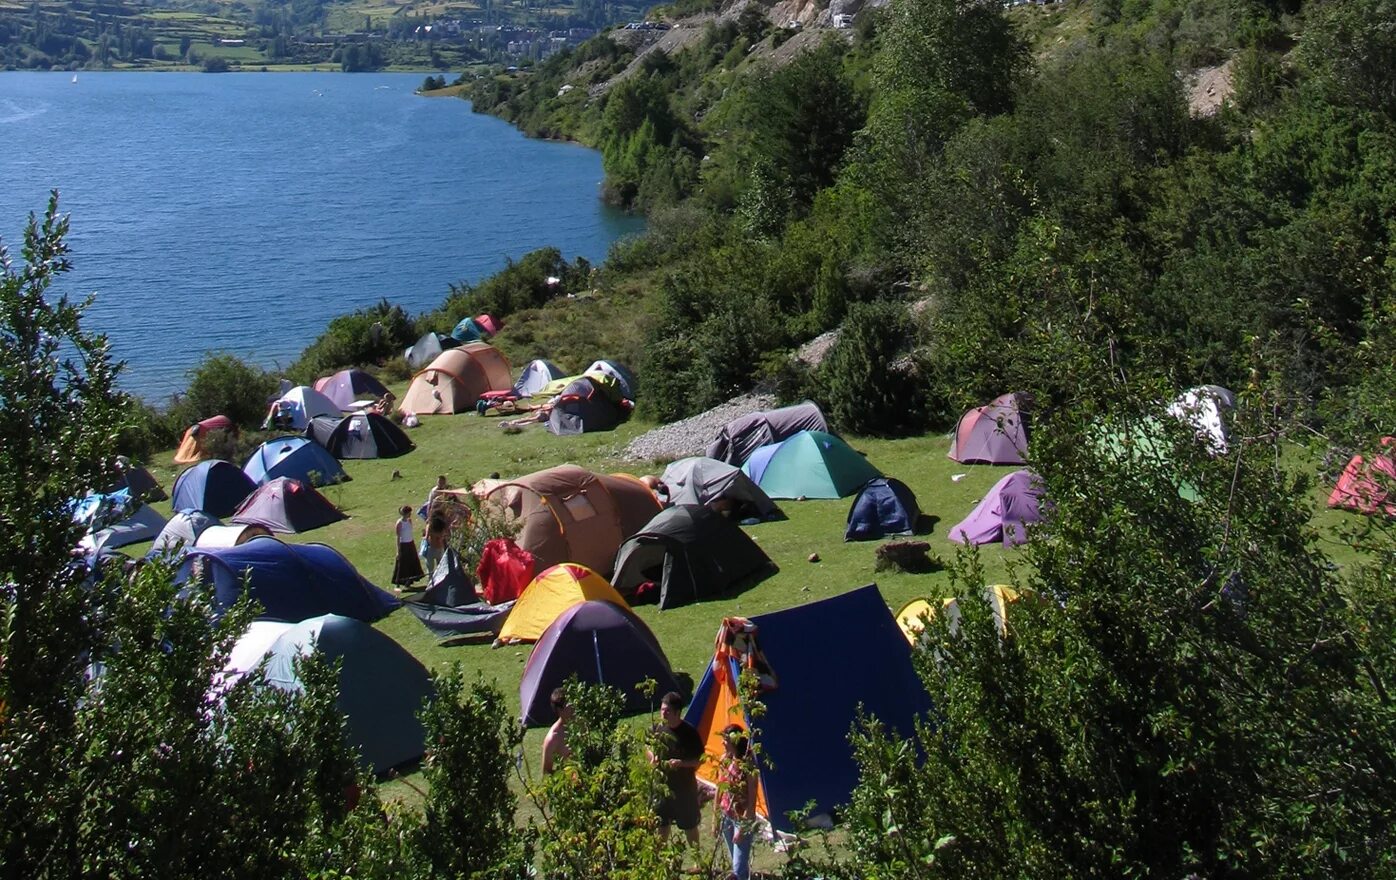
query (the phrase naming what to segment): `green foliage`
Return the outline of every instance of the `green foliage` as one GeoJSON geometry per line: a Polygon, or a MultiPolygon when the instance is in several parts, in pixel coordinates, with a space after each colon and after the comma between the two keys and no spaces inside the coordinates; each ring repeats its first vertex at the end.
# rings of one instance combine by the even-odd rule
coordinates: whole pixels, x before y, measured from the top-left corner
{"type": "Polygon", "coordinates": [[[404,310],[384,299],[373,306],[334,318],[319,337],[306,348],[286,372],[289,377],[302,384],[311,384],[316,379],[345,368],[366,366],[382,361],[398,359],[405,348],[413,344],[417,337],[416,328],[404,310]]]}
{"type": "Polygon", "coordinates": [[[855,304],[851,309],[835,344],[821,370],[821,397],[839,431],[872,436],[892,436],[914,432],[924,427],[922,383],[907,349],[911,336],[911,322],[903,303],[892,301],[855,304]]]}
{"type": "Polygon", "coordinates": [[[443,333],[450,333],[461,319],[487,313],[502,322],[517,311],[542,306],[557,296],[583,288],[590,274],[590,264],[581,257],[569,265],[558,249],[549,247],[530,252],[517,261],[510,259],[504,269],[474,285],[466,283],[451,286],[450,292],[442,307],[418,322],[418,330],[434,329],[443,333]]]}
{"type": "Polygon", "coordinates": [[[272,375],[228,353],[212,353],[206,355],[199,365],[189,372],[189,384],[183,394],[176,397],[170,408],[171,418],[186,427],[194,422],[217,415],[227,415],[237,426],[246,427],[260,424],[266,413],[268,400],[275,392],[276,382],[272,375]]]}

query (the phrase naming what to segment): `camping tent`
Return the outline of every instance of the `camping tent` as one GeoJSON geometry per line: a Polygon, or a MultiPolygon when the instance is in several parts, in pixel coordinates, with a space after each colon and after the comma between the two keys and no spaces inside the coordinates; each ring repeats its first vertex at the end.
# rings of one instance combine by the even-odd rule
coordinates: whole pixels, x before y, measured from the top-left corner
{"type": "Polygon", "coordinates": [[[198,547],[186,554],[175,576],[178,584],[196,580],[212,585],[215,603],[222,610],[230,608],[243,594],[244,574],[251,597],[262,605],[265,617],[295,622],[325,614],[340,614],[371,622],[381,619],[399,606],[399,601],[362,577],[348,560],[332,548],[322,544],[287,544],[275,538],[261,537],[227,549],[198,547]]]}
{"type": "MultiPolygon", "coordinates": [[[[958,598],[949,598],[933,601],[919,598],[910,601],[896,613],[896,620],[903,633],[911,644],[916,644],[924,627],[925,620],[934,618],[941,614],[946,615],[951,633],[958,628],[962,616],[958,598]]],[[[1015,588],[1001,583],[985,587],[982,597],[989,607],[996,627],[1001,637],[1007,635],[1007,623],[1009,608],[1023,597],[1015,588]]]]}
{"type": "Polygon", "coordinates": [[[206,457],[205,444],[214,432],[227,432],[236,433],[236,426],[227,416],[217,415],[201,421],[187,429],[173,459],[174,463],[178,465],[197,463],[206,457]]]}
{"type": "Polygon", "coordinates": [[[273,532],[284,533],[301,533],[347,519],[334,505],[310,485],[290,477],[278,477],[261,486],[246,499],[230,519],[234,523],[261,526],[273,532]]]}
{"type": "Polygon", "coordinates": [[[91,531],[81,539],[80,546],[93,549],[107,548],[112,549],[153,539],[158,536],[166,524],[165,518],[148,505],[133,502],[138,506],[122,519],[98,527],[91,531]]]}
{"type": "Polygon", "coordinates": [[[1228,424],[1230,412],[1235,408],[1235,398],[1231,391],[1223,387],[1214,385],[1203,385],[1185,391],[1169,405],[1167,410],[1170,415],[1192,426],[1200,440],[1205,443],[1212,454],[1221,455],[1227,452],[1229,444],[1229,431],[1228,424]]]}
{"type": "Polygon", "coordinates": [[[778,829],[790,830],[788,814],[814,802],[814,816],[847,802],[860,776],[847,735],[861,713],[908,737],[915,719],[930,711],[930,701],[912,665],[910,648],[875,584],[832,598],[744,620],[736,618],[725,619],[715,652],[685,716],[704,740],[709,758],[698,773],[712,779],[723,751],[722,730],[733,721],[751,729],[739,706],[738,680],[743,667],[754,669],[761,684],[764,713],[758,721],[759,769],[757,810],[778,829]]]}
{"type": "Polygon", "coordinates": [[[256,488],[256,483],[238,468],[229,462],[220,460],[205,460],[178,474],[173,487],[171,505],[174,510],[198,510],[216,517],[230,516],[248,495],[256,488]]]}
{"type": "Polygon", "coordinates": [[[844,541],[874,540],[893,535],[909,535],[915,533],[920,516],[920,509],[914,494],[902,481],[883,477],[868,481],[859,492],[850,508],[844,541]]]}
{"type": "Polygon", "coordinates": [[[418,415],[452,414],[472,409],[482,394],[489,391],[511,389],[512,383],[509,364],[502,354],[486,343],[474,342],[445,351],[414,377],[399,407],[402,413],[412,412],[418,415]]]}
{"type": "Polygon", "coordinates": [[[766,554],[740,527],[723,515],[700,505],[677,505],[661,511],[643,528],[623,544],[617,555],[613,584],[622,595],[631,596],[646,582],[658,584],[658,607],[667,609],[719,594],[747,577],[770,570],[774,566],[766,554]]]}
{"type": "Polygon", "coordinates": [[[999,396],[988,404],[969,410],[960,418],[953,435],[948,457],[961,463],[1004,464],[1022,464],[1028,445],[1028,429],[1026,411],[1028,400],[1024,394],[1009,393],[999,396]]]}
{"type": "Polygon", "coordinates": [[[605,392],[601,384],[589,376],[582,376],[568,385],[557,398],[549,415],[547,430],[551,433],[559,435],[571,435],[612,429],[622,421],[626,414],[618,402],[605,392]]]}
{"type": "Polygon", "coordinates": [[[461,343],[480,341],[498,332],[498,325],[490,315],[479,315],[472,317],[467,317],[458,322],[451,334],[452,338],[461,343]]]}
{"type": "Polygon", "coordinates": [[[781,513],[774,501],[739,468],[730,464],[706,457],[696,456],[673,461],[665,469],[660,479],[666,489],[669,502],[675,504],[697,504],[710,505],[724,500],[732,504],[734,517],[738,519],[754,518],[767,519],[776,517],[781,513]]]}
{"type": "Polygon", "coordinates": [[[742,466],[756,449],[785,439],[802,431],[828,431],[827,423],[817,404],[807,400],[800,404],[768,411],[752,413],[733,420],[722,428],[705,453],[706,457],[742,466]]]}
{"type": "Polygon", "coordinates": [[[950,529],[948,538],[957,543],[979,545],[999,543],[1008,548],[1027,541],[1027,524],[1041,522],[1041,487],[1039,479],[1031,471],[1024,469],[1005,475],[985,495],[965,519],[950,529]]]}
{"type": "Polygon", "coordinates": [[[538,570],[563,562],[576,562],[609,576],[621,543],[641,529],[659,510],[659,505],[650,489],[634,477],[623,475],[598,475],[572,465],[562,465],[501,483],[490,489],[483,499],[521,524],[515,542],[534,555],[538,570]]]}
{"type": "Polygon", "coordinates": [[[357,401],[367,399],[378,399],[388,392],[387,387],[379,380],[365,371],[358,369],[347,369],[317,380],[314,385],[314,390],[320,392],[341,410],[347,410],[357,401]]]}
{"type": "Polygon", "coordinates": [[[514,604],[511,600],[494,605],[479,600],[473,583],[466,572],[461,568],[459,559],[454,550],[448,549],[445,556],[431,571],[432,581],[425,591],[415,599],[403,603],[436,637],[444,639],[470,635],[498,635],[514,604]]]}
{"type": "Polygon", "coordinates": [[[1360,454],[1353,457],[1345,467],[1327,501],[1328,507],[1343,508],[1367,514],[1383,513],[1388,516],[1396,516],[1396,501],[1390,500],[1391,491],[1396,485],[1396,463],[1391,454],[1396,438],[1387,436],[1380,439],[1381,451],[1367,459],[1360,454]]]}
{"type": "Polygon", "coordinates": [[[114,493],[124,489],[130,497],[146,502],[156,502],[167,500],[169,496],[159,484],[149,470],[140,466],[128,465],[120,468],[118,476],[106,490],[107,493],[114,493]]]}
{"type": "Polygon", "coordinates": [[[271,531],[260,525],[236,524],[238,525],[215,525],[207,527],[195,540],[194,546],[203,549],[233,547],[246,543],[254,538],[262,536],[271,536],[271,531]]]}
{"type": "Polygon", "coordinates": [[[633,612],[606,601],[586,601],[567,609],[544,632],[528,658],[520,685],[520,702],[524,725],[539,726],[551,724],[556,718],[550,702],[551,691],[575,677],[579,682],[608,685],[623,694],[627,711],[642,711],[657,706],[657,695],[680,690],[669,663],[652,632],[633,612]],[[654,697],[647,697],[636,687],[648,680],[655,682],[654,697]]]}
{"type": "Polygon", "coordinates": [[[604,376],[611,378],[616,382],[620,396],[632,400],[636,400],[637,385],[634,375],[627,367],[613,361],[602,359],[594,362],[583,371],[583,375],[604,376]]]}
{"type": "Polygon", "coordinates": [[[324,415],[340,416],[340,408],[326,396],[309,386],[296,386],[287,391],[279,398],[271,403],[266,420],[263,425],[264,429],[278,428],[303,431],[311,418],[324,415]]]}
{"type": "Polygon", "coordinates": [[[819,431],[802,431],[778,443],[757,449],[743,465],[743,471],[772,498],[838,498],[851,495],[871,479],[882,476],[879,470],[837,436],[819,431]]]}
{"type": "Polygon", "coordinates": [[[512,393],[519,397],[530,397],[556,379],[562,378],[565,374],[559,367],[544,359],[535,359],[527,364],[521,372],[519,378],[512,387],[512,393]]]}
{"type": "Polygon", "coordinates": [[[334,419],[324,417],[313,420],[307,429],[307,435],[338,459],[365,459],[397,457],[411,451],[415,446],[403,431],[388,418],[372,412],[361,412],[334,419]]]}
{"type": "Polygon", "coordinates": [[[418,758],[424,753],[425,731],[417,715],[434,694],[429,675],[421,663],[388,636],[356,619],[330,614],[295,623],[255,621],[233,647],[224,673],[227,684],[263,664],[266,683],[291,693],[304,691],[296,668],[298,659],[315,651],[339,665],[337,707],[346,720],[346,736],[368,766],[377,774],[418,758]]]}
{"type": "Polygon", "coordinates": [[[323,447],[304,437],[296,436],[283,436],[265,442],[252,453],[244,467],[244,473],[260,486],[278,477],[290,477],[310,485],[327,485],[351,479],[336,458],[323,447]]]}
{"type": "Polygon", "coordinates": [[[592,600],[608,601],[628,609],[628,605],[606,579],[584,565],[565,563],[548,568],[533,579],[520,595],[499,635],[499,640],[503,642],[536,641],[562,612],[579,603],[592,600]]]}
{"type": "Polygon", "coordinates": [[[153,556],[161,554],[180,555],[194,547],[199,537],[207,528],[221,524],[217,519],[197,510],[182,510],[174,513],[156,538],[148,555],[153,556]]]}
{"type": "Polygon", "coordinates": [[[416,341],[414,345],[405,350],[404,357],[410,369],[415,370],[420,370],[428,365],[445,350],[455,347],[459,344],[453,337],[443,335],[433,332],[427,332],[416,341]]]}

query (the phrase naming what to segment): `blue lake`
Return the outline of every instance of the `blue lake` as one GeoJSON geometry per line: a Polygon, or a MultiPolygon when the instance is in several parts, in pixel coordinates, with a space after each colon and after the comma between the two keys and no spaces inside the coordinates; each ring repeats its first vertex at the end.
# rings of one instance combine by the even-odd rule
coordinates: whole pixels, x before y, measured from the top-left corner
{"type": "Polygon", "coordinates": [[[422,74],[313,74],[81,73],[76,84],[69,73],[0,73],[0,233],[18,263],[24,217],[44,209],[49,189],[59,189],[61,210],[71,215],[72,270],[56,289],[72,297],[96,295],[85,326],[109,334],[116,356],[128,362],[123,386],[157,403],[185,385],[186,373],[209,350],[232,352],[268,368],[288,364],[335,316],[386,298],[414,314],[439,306],[452,283],[479,280],[530,250],[553,244],[567,256],[601,261],[614,239],[640,230],[642,221],[604,207],[597,196],[603,175],[599,154],[574,145],[528,140],[502,121],[471,113],[466,101],[413,96],[422,74]]]}

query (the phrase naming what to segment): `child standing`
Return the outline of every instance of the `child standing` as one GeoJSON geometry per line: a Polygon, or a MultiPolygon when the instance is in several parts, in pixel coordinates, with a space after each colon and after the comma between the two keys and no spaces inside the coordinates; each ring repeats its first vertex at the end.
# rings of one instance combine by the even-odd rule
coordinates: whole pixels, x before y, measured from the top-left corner
{"type": "Polygon", "coordinates": [[[411,506],[402,506],[400,510],[400,519],[395,523],[396,557],[391,583],[401,588],[406,587],[425,576],[416,552],[411,519],[411,506]]]}

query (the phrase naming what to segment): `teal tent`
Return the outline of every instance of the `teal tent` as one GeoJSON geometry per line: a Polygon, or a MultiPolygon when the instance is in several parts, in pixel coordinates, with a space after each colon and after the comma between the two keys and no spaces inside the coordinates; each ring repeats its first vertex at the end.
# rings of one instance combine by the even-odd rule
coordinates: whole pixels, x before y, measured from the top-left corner
{"type": "Polygon", "coordinates": [[[838,437],[821,431],[802,431],[779,443],[757,449],[743,465],[743,470],[770,498],[839,498],[851,495],[870,480],[882,476],[880,471],[838,437]]]}

